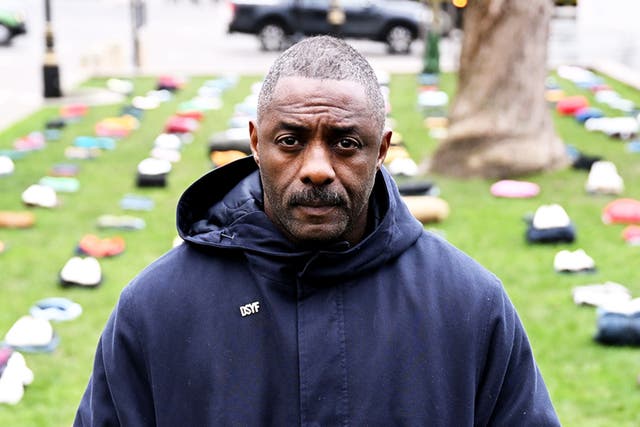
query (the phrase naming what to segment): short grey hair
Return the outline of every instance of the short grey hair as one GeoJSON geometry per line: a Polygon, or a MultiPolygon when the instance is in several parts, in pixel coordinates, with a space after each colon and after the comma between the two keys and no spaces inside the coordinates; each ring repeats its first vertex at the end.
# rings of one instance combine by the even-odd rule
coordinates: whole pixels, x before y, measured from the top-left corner
{"type": "Polygon", "coordinates": [[[315,79],[342,80],[354,81],[362,85],[371,105],[373,119],[377,122],[380,133],[383,131],[385,119],[385,104],[376,75],[368,61],[357,51],[343,40],[329,36],[318,36],[305,39],[295,44],[282,53],[273,63],[262,84],[258,100],[257,117],[259,123],[266,113],[272,99],[274,90],[280,78],[285,77],[302,77],[315,79]]]}

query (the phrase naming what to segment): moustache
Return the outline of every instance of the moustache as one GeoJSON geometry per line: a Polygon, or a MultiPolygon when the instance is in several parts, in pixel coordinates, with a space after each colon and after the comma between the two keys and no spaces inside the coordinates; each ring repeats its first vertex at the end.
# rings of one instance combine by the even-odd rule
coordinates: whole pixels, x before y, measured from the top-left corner
{"type": "Polygon", "coordinates": [[[344,198],[340,193],[321,188],[316,187],[292,194],[289,199],[289,205],[295,206],[296,205],[323,205],[344,206],[346,203],[344,198]]]}

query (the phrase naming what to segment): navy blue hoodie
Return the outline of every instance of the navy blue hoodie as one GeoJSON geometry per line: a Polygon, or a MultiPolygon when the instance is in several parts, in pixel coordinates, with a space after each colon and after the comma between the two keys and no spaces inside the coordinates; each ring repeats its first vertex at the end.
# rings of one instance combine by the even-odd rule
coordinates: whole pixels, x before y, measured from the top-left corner
{"type": "Polygon", "coordinates": [[[177,225],[185,242],[154,262],[125,287],[99,341],[92,376],[78,410],[74,425],[187,426],[555,426],[559,424],[519,318],[497,278],[442,239],[424,231],[403,204],[393,180],[384,169],[378,173],[371,201],[377,217],[370,233],[352,248],[346,242],[313,251],[299,249],[284,237],[262,211],[262,192],[257,168],[251,157],[209,172],[188,188],[178,203],[177,225]]]}

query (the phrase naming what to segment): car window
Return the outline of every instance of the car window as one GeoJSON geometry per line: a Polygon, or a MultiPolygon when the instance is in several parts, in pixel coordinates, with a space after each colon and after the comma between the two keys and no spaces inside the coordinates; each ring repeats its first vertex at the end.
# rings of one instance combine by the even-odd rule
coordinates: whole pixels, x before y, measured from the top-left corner
{"type": "MultiPolygon", "coordinates": [[[[367,6],[371,5],[371,0],[338,0],[338,4],[343,7],[348,8],[363,8],[367,6]]],[[[328,9],[330,2],[330,0],[302,0],[301,3],[303,7],[308,7],[328,9]]]]}
{"type": "Polygon", "coordinates": [[[364,8],[371,5],[371,0],[339,0],[340,5],[344,7],[351,8],[364,8]]]}
{"type": "Polygon", "coordinates": [[[307,7],[318,8],[327,9],[329,4],[329,0],[302,0],[301,3],[302,7],[307,7]]]}

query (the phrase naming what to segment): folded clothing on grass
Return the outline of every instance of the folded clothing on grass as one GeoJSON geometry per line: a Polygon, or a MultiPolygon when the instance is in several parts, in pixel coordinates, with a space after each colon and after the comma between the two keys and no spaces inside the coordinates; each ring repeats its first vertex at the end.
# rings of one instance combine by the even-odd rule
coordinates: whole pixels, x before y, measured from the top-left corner
{"type": "Polygon", "coordinates": [[[99,228],[106,229],[110,228],[122,230],[139,230],[144,229],[146,225],[145,221],[141,218],[125,215],[100,215],[97,220],[97,227],[99,228]]]}
{"type": "Polygon", "coordinates": [[[78,244],[78,252],[81,254],[88,255],[97,258],[109,257],[121,254],[125,249],[126,245],[124,240],[121,236],[117,236],[106,238],[101,238],[93,234],[85,234],[80,240],[78,244]]]}
{"type": "Polygon", "coordinates": [[[47,319],[34,317],[30,315],[25,315],[16,321],[5,335],[4,343],[9,346],[17,350],[25,352],[51,352],[56,348],[59,342],[59,337],[55,333],[50,323],[47,319]]]}
{"type": "Polygon", "coordinates": [[[32,227],[35,223],[35,217],[34,213],[26,211],[0,211],[0,228],[27,228],[32,227]]]}
{"type": "Polygon", "coordinates": [[[20,402],[24,394],[24,387],[32,383],[34,378],[33,372],[29,369],[23,356],[20,352],[14,350],[10,347],[0,346],[0,404],[6,404],[15,405],[20,402]]]}
{"type": "Polygon", "coordinates": [[[80,316],[82,312],[82,307],[78,304],[69,299],[61,297],[52,297],[39,300],[29,309],[29,314],[35,318],[42,318],[51,321],[67,321],[72,320],[80,316]]]}
{"type": "Polygon", "coordinates": [[[595,272],[596,269],[594,259],[588,255],[581,248],[574,251],[566,250],[562,250],[557,253],[554,258],[554,268],[557,272],[568,273],[574,273],[595,272]]]}
{"type": "Polygon", "coordinates": [[[635,346],[640,346],[640,298],[636,298],[628,301],[611,303],[598,308],[597,311],[597,331],[594,338],[599,343],[610,345],[635,346]]]}
{"type": "Polygon", "coordinates": [[[153,210],[155,204],[152,198],[144,196],[133,194],[125,194],[121,199],[119,203],[121,208],[124,210],[143,211],[149,211],[153,210]]]}
{"type": "Polygon", "coordinates": [[[625,303],[631,300],[631,292],[625,286],[614,282],[608,281],[601,284],[592,284],[577,286],[572,290],[572,294],[573,300],[576,305],[585,305],[598,307],[616,304],[625,303]]]}
{"type": "Polygon", "coordinates": [[[60,283],[63,287],[70,287],[72,286],[88,288],[96,288],[102,281],[102,274],[100,265],[97,259],[93,257],[76,257],[71,258],[66,262],[59,275],[60,283]]]}
{"type": "Polygon", "coordinates": [[[533,217],[527,220],[528,226],[526,233],[526,238],[529,243],[546,243],[573,242],[576,237],[575,228],[564,208],[557,204],[549,204],[538,207],[533,217]]]}

